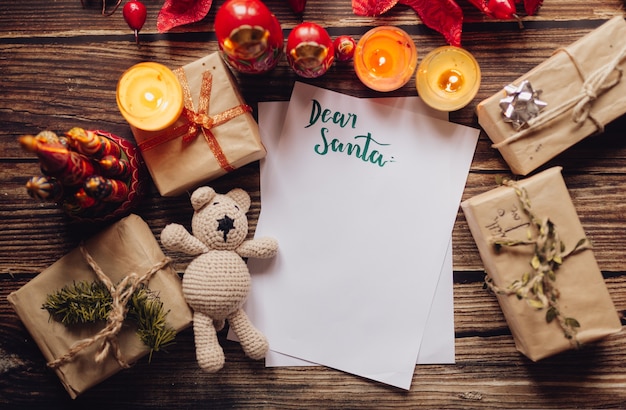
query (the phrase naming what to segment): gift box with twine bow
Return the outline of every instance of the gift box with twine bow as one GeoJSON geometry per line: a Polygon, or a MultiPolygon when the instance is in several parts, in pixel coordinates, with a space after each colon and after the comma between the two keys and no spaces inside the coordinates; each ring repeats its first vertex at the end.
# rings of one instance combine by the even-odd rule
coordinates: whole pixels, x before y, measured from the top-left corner
{"type": "Polygon", "coordinates": [[[477,246],[487,274],[486,282],[495,293],[519,351],[534,361],[589,343],[621,330],[621,323],[588,240],[577,214],[561,174],[561,167],[552,167],[529,178],[508,183],[462,202],[461,206],[477,246]]]}
{"type": "Polygon", "coordinates": [[[525,176],[589,135],[602,133],[605,125],[626,112],[626,79],[623,74],[626,67],[626,23],[621,15],[613,18],[569,46],[556,50],[552,56],[499,92],[478,104],[477,109],[478,121],[514,173],[525,176]]]}
{"type": "Polygon", "coordinates": [[[159,298],[165,314],[166,326],[178,332],[192,324],[192,313],[183,296],[181,280],[165,256],[147,224],[139,216],[131,214],[102,231],[54,263],[17,291],[11,293],[8,299],[43,354],[50,368],[54,370],[69,394],[73,398],[150,353],[150,349],[142,340],[134,327],[125,323],[125,301],[139,286],[145,286],[159,298]],[[42,307],[50,295],[67,286],[86,281],[90,283],[100,280],[111,294],[112,308],[106,323],[80,324],[67,326],[51,317],[50,313],[42,307]]]}
{"type": "Polygon", "coordinates": [[[258,125],[251,113],[251,108],[243,101],[234,78],[217,52],[207,56],[174,70],[183,88],[184,107],[180,118],[174,125],[160,133],[147,132],[134,128],[132,130],[147,167],[160,194],[164,196],[176,196],[234,170],[264,157],[266,151],[261,141],[258,125]]]}

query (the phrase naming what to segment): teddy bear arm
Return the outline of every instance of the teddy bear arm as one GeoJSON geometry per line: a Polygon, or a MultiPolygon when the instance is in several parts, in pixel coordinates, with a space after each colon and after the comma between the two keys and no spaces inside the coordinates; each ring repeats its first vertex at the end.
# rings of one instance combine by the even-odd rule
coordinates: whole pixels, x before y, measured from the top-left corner
{"type": "Polygon", "coordinates": [[[161,241],[164,247],[170,250],[180,252],[191,255],[198,255],[208,251],[208,248],[198,239],[191,234],[180,224],[168,224],[163,230],[161,234],[161,241]]]}
{"type": "Polygon", "coordinates": [[[272,258],[277,254],[278,248],[278,243],[274,238],[264,237],[244,241],[237,249],[236,251],[241,257],[272,258]]]}

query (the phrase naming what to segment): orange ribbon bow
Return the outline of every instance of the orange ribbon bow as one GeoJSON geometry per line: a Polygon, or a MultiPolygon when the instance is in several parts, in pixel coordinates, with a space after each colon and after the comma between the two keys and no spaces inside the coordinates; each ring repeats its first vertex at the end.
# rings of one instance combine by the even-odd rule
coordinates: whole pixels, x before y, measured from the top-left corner
{"type": "Polygon", "coordinates": [[[192,141],[201,132],[211,151],[220,165],[225,171],[229,172],[235,169],[229,162],[214,134],[212,129],[238,116],[252,111],[251,107],[245,104],[241,104],[214,115],[209,115],[209,106],[212,87],[212,74],[208,71],[203,72],[199,100],[199,110],[195,111],[190,89],[183,69],[179,68],[174,70],[181,84],[183,91],[184,106],[182,116],[186,119],[186,123],[176,127],[163,134],[151,138],[139,144],[139,148],[143,151],[148,150],[174,139],[181,137],[184,143],[192,141]]]}

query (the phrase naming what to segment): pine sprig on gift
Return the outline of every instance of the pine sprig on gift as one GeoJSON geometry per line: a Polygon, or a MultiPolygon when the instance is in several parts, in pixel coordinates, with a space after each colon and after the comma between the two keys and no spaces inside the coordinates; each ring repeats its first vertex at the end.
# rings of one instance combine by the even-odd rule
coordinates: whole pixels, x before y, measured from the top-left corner
{"type": "MultiPolygon", "coordinates": [[[[76,326],[76,325],[106,321],[112,306],[112,297],[105,285],[99,281],[90,282],[82,281],[66,286],[54,293],[48,295],[42,307],[49,312],[52,318],[67,326],[76,326]]],[[[151,354],[172,343],[176,334],[175,330],[166,324],[166,317],[168,312],[163,310],[163,304],[156,294],[142,284],[133,294],[129,300],[127,318],[133,321],[136,325],[138,334],[143,343],[151,349],[151,354]]]]}

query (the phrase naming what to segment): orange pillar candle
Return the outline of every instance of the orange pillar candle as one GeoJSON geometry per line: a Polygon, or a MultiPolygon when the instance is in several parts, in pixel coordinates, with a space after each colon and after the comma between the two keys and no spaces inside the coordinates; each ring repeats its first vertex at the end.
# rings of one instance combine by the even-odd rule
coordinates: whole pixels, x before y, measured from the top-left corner
{"type": "Polygon", "coordinates": [[[419,97],[429,106],[440,111],[454,111],[465,107],[476,95],[480,86],[481,78],[481,72],[478,63],[470,53],[462,48],[451,46],[442,46],[428,53],[418,67],[416,78],[416,86],[419,97]]]}
{"type": "Polygon", "coordinates": [[[117,91],[117,103],[121,113],[126,120],[133,128],[145,131],[157,131],[162,130],[170,126],[180,117],[183,107],[183,92],[179,81],[173,72],[162,64],[151,62],[143,62],[133,66],[123,73],[118,82],[117,91]]]}
{"type": "Polygon", "coordinates": [[[365,33],[358,42],[354,54],[354,66],[357,76],[365,85],[374,90],[386,92],[395,90],[406,84],[413,74],[417,65],[417,51],[414,43],[410,36],[403,30],[392,26],[378,26],[365,33]]]}

